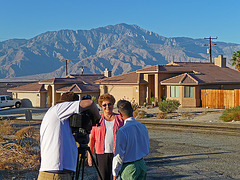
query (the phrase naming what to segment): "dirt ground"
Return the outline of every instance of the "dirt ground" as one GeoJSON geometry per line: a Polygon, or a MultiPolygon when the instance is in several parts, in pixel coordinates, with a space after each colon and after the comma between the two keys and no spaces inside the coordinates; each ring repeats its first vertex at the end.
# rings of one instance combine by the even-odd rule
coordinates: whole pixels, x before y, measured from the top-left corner
{"type": "MultiPolygon", "coordinates": [[[[209,123],[226,123],[224,122],[223,122],[219,119],[222,114],[224,110],[225,109],[220,109],[204,108],[198,107],[200,108],[178,108],[178,110],[176,112],[170,113],[167,114],[167,119],[165,120],[174,121],[194,122],[209,123]]],[[[144,111],[148,114],[149,118],[153,119],[157,119],[157,114],[161,112],[158,107],[142,107],[138,109],[144,111]],[[151,116],[152,114],[152,118],[151,116]]],[[[233,123],[239,123],[237,122],[230,122],[233,123]]]]}
{"type": "MultiPolygon", "coordinates": [[[[222,122],[219,118],[224,110],[222,109],[199,108],[179,108],[176,112],[167,114],[167,119],[163,119],[166,120],[172,121],[191,122],[212,123],[224,123],[226,122],[222,122]]],[[[37,177],[38,172],[34,171],[35,172],[22,170],[23,171],[16,171],[19,173],[11,173],[11,171],[1,170],[0,168],[0,179],[36,179],[37,177]]],[[[147,119],[157,119],[157,114],[161,112],[160,111],[158,107],[142,107],[138,109],[146,112],[148,116],[147,119]]],[[[45,112],[39,113],[33,113],[33,119],[35,119],[33,122],[37,122],[38,123],[34,123],[35,129],[36,127],[39,131],[40,124],[45,112]],[[41,121],[35,121],[37,119],[41,121]]],[[[18,120],[15,120],[15,124],[17,128],[17,129],[21,129],[21,127],[25,127],[29,125],[28,122],[23,120],[24,114],[18,124],[18,120]]],[[[91,179],[90,176],[94,170],[92,167],[92,169],[87,168],[86,170],[86,174],[87,174],[89,169],[90,172],[87,179],[91,179]]],[[[118,113],[117,112],[117,108],[114,108],[114,112],[118,113]]],[[[238,122],[229,122],[232,123],[240,123],[238,122]]],[[[102,113],[101,110],[100,113],[102,113]]]]}

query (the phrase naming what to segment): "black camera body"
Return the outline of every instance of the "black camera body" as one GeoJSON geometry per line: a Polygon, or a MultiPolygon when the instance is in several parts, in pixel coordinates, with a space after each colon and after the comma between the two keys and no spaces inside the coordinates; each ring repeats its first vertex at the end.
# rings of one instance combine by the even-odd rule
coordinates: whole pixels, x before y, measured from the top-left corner
{"type": "Polygon", "coordinates": [[[99,119],[97,120],[94,118],[92,113],[88,110],[87,110],[85,111],[84,111],[79,114],[74,114],[69,117],[69,123],[72,130],[72,133],[77,143],[78,142],[80,144],[88,144],[89,140],[89,136],[88,136],[90,133],[93,125],[94,126],[95,126],[99,124],[99,119]]]}

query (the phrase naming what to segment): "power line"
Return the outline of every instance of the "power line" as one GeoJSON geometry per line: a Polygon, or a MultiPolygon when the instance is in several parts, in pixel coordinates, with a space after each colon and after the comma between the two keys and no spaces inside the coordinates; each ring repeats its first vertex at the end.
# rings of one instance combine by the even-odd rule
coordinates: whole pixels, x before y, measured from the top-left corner
{"type": "Polygon", "coordinates": [[[209,44],[205,44],[204,46],[209,46],[209,51],[210,55],[209,60],[210,58],[210,63],[212,63],[212,51],[211,47],[212,45],[216,45],[217,44],[212,44],[211,41],[212,39],[216,39],[219,37],[213,38],[211,36],[208,38],[203,38],[205,39],[209,39],[209,44]]]}

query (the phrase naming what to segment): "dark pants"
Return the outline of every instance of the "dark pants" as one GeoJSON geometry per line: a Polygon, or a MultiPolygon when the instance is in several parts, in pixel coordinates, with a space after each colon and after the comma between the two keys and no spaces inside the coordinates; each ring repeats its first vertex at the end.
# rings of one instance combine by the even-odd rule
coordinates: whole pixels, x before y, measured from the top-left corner
{"type": "MultiPolygon", "coordinates": [[[[103,179],[104,180],[111,180],[112,178],[112,165],[113,157],[114,157],[113,153],[106,153],[104,154],[96,154],[96,158],[97,162],[101,175],[103,179]]],[[[100,177],[97,178],[100,180],[100,177]]]]}

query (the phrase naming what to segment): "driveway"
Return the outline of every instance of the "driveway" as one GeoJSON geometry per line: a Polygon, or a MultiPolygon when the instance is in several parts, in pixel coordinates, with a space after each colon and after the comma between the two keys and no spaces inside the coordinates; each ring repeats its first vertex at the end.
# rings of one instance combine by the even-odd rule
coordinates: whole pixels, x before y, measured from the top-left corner
{"type": "Polygon", "coordinates": [[[49,109],[47,108],[39,108],[33,107],[31,108],[1,108],[0,111],[0,119],[3,118],[9,118],[13,119],[11,118],[18,119],[25,119],[25,113],[28,109],[32,114],[33,119],[42,119],[42,118],[47,110],[49,109]]]}

